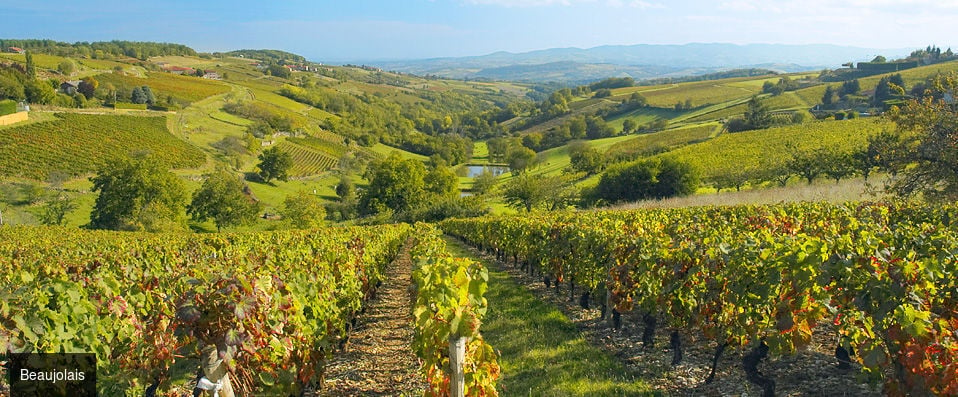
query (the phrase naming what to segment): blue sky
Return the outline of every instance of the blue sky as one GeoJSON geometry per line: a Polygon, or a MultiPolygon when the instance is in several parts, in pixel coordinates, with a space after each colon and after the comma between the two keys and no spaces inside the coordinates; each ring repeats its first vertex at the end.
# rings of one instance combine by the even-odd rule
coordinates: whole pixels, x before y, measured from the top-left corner
{"type": "Polygon", "coordinates": [[[591,47],[609,44],[680,44],[694,42],[813,44],[836,44],[875,48],[923,47],[931,43],[946,47],[955,42],[958,32],[954,27],[958,16],[958,0],[671,0],[461,0],[223,1],[219,0],[185,1],[84,1],[0,0],[0,38],[45,38],[66,41],[134,40],[184,43],[200,51],[221,51],[244,48],[273,48],[299,53],[314,61],[353,61],[479,55],[500,51],[518,52],[557,47],[591,47]]]}

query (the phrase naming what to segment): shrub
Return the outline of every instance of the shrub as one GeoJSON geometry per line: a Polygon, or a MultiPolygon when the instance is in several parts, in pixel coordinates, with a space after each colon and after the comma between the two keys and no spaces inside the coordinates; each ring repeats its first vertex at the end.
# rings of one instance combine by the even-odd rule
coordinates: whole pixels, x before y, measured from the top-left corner
{"type": "Polygon", "coordinates": [[[699,184],[698,174],[691,165],[669,158],[642,160],[636,162],[619,164],[609,168],[601,177],[594,193],[596,199],[601,199],[608,202],[631,201],[653,198],[657,199],[678,196],[686,196],[694,192],[699,184]]]}
{"type": "Polygon", "coordinates": [[[17,107],[17,103],[12,100],[2,100],[0,103],[0,116],[11,114],[16,112],[17,107]]]}

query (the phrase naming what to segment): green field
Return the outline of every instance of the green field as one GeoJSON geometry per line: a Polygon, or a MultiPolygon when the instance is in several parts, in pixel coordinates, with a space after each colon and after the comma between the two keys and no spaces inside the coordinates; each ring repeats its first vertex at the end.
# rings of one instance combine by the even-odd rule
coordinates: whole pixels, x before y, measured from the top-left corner
{"type": "Polygon", "coordinates": [[[72,175],[82,175],[92,171],[106,160],[143,151],[147,151],[178,168],[189,168],[203,165],[206,156],[196,148],[170,134],[166,126],[166,119],[162,117],[149,117],[60,113],[56,115],[57,120],[19,125],[4,129],[0,137],[0,175],[22,177],[43,180],[53,171],[65,172],[72,175]]]}

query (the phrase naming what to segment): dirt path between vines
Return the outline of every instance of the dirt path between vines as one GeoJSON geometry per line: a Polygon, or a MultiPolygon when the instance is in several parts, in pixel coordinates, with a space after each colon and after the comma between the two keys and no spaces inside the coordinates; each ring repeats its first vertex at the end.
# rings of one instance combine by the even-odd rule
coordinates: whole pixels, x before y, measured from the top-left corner
{"type": "Polygon", "coordinates": [[[377,291],[377,296],[369,302],[368,310],[359,317],[357,326],[353,329],[345,352],[337,353],[328,365],[323,396],[379,396],[420,395],[425,386],[419,373],[419,362],[411,347],[413,336],[413,318],[411,312],[411,274],[412,266],[408,243],[400,255],[386,270],[386,279],[377,291]]]}

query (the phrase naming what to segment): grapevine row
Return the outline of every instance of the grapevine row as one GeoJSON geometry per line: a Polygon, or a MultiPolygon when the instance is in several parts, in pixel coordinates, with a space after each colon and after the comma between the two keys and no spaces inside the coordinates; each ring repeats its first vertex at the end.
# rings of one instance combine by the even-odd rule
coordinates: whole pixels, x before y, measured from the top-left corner
{"type": "Polygon", "coordinates": [[[958,208],[951,206],[942,208],[916,204],[858,204],[838,205],[805,203],[784,205],[553,214],[537,216],[515,216],[445,221],[443,230],[543,274],[548,282],[567,283],[571,294],[579,287],[583,306],[597,300],[618,321],[618,313],[637,310],[645,314],[646,331],[653,332],[657,323],[672,329],[673,363],[681,360],[681,333],[698,333],[719,344],[718,356],[727,347],[745,346],[751,350],[743,363],[749,379],[763,388],[767,396],[774,393],[774,382],[757,371],[757,363],[769,353],[786,354],[808,344],[814,331],[834,332],[839,338],[836,354],[843,367],[855,360],[872,380],[884,379],[886,394],[951,395],[958,393],[958,223],[958,208]]]}
{"type": "Polygon", "coordinates": [[[422,371],[428,384],[426,396],[497,396],[496,382],[500,374],[496,353],[478,331],[487,308],[487,302],[484,296],[487,287],[488,273],[481,263],[465,258],[454,257],[447,252],[439,230],[433,226],[418,224],[415,234],[417,241],[412,253],[415,265],[413,279],[417,294],[413,310],[415,321],[415,336],[413,348],[422,360],[422,371]],[[457,343],[461,349],[459,358],[454,358],[457,343]],[[462,368],[462,373],[457,374],[457,368],[462,368]]]}
{"type": "Polygon", "coordinates": [[[280,144],[280,148],[291,155],[293,159],[293,164],[292,173],[298,176],[315,175],[336,167],[340,163],[338,159],[318,150],[312,149],[296,144],[285,142],[280,144]]]}
{"type": "Polygon", "coordinates": [[[0,227],[0,346],[11,352],[94,352],[98,361],[98,394],[117,395],[139,392],[154,396],[158,390],[168,390],[175,380],[190,376],[175,372],[184,362],[227,367],[229,380],[217,380],[244,395],[254,392],[276,395],[298,394],[308,387],[321,387],[325,362],[344,341],[351,323],[364,302],[383,279],[384,267],[397,255],[411,228],[405,225],[360,228],[329,228],[324,230],[212,235],[123,233],[52,228],[0,227]]]}

